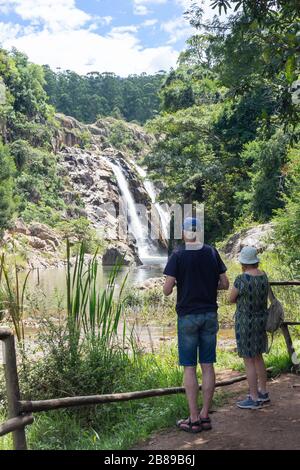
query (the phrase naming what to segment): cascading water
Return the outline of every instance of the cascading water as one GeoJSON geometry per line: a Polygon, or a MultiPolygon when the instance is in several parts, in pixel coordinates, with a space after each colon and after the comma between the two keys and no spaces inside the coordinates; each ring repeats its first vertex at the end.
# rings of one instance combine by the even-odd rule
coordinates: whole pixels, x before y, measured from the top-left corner
{"type": "Polygon", "coordinates": [[[105,157],[102,158],[109,164],[112,169],[117,181],[122,197],[127,205],[129,217],[130,217],[129,224],[129,228],[131,232],[134,236],[136,240],[138,251],[139,256],[142,261],[152,257],[151,249],[151,245],[143,225],[139,217],[136,207],[134,199],[130,191],[127,181],[120,164],[112,162],[112,161],[105,157]]]}
{"type": "Polygon", "coordinates": [[[135,167],[138,173],[143,179],[144,186],[152,202],[155,206],[159,215],[162,231],[163,236],[167,240],[169,237],[169,230],[170,216],[167,210],[163,208],[161,204],[156,202],[157,194],[154,186],[152,182],[147,179],[147,174],[145,170],[141,167],[131,160],[131,164],[135,167]]]}

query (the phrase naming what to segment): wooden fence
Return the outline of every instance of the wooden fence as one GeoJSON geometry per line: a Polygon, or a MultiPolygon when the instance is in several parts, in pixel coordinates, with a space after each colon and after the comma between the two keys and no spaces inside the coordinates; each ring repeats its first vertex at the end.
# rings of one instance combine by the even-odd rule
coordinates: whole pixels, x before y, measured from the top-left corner
{"type": "MultiPolygon", "coordinates": [[[[33,423],[34,419],[32,413],[72,407],[92,405],[148,398],[182,393],[186,393],[184,387],[176,387],[161,389],[157,389],[133,392],[104,395],[84,396],[69,397],[38,401],[22,401],[20,395],[14,334],[7,328],[0,328],[0,342],[3,342],[3,361],[5,372],[5,376],[8,404],[9,419],[0,426],[0,437],[9,433],[13,433],[13,445],[15,450],[27,450],[25,427],[33,423]]],[[[292,360],[295,356],[295,352],[289,330],[289,325],[300,325],[300,322],[284,322],[281,327],[282,332],[284,336],[289,356],[292,360]]],[[[216,383],[216,387],[221,387],[245,380],[246,376],[242,375],[229,380],[216,383]]],[[[283,286],[300,286],[300,282],[296,281],[271,282],[272,285],[283,286]]],[[[299,370],[299,365],[295,363],[295,369],[299,370]]],[[[201,391],[201,384],[199,388],[201,391]]]]}

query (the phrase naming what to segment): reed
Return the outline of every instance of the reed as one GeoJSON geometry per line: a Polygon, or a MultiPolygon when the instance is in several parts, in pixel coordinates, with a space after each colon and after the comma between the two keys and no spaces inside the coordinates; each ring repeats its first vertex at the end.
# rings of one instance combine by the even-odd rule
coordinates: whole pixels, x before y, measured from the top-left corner
{"type": "MultiPolygon", "coordinates": [[[[122,302],[122,296],[128,275],[125,276],[120,288],[118,295],[116,295],[116,286],[117,278],[123,265],[123,260],[121,257],[116,264],[112,267],[106,288],[101,288],[99,280],[99,263],[97,257],[98,251],[96,251],[93,257],[87,262],[85,260],[85,251],[83,243],[80,245],[78,253],[76,256],[74,267],[72,269],[70,244],[67,240],[67,265],[66,274],[67,296],[67,326],[70,340],[71,352],[75,355],[79,354],[83,343],[86,342],[91,346],[101,344],[108,353],[117,339],[123,307],[122,302]]],[[[125,321],[122,332],[122,340],[124,346],[126,334],[125,321]]]]}
{"type": "Polygon", "coordinates": [[[23,282],[21,279],[17,264],[15,261],[11,272],[5,264],[5,254],[2,253],[0,265],[0,289],[1,309],[8,311],[9,317],[13,323],[17,339],[20,344],[24,345],[25,339],[24,323],[25,301],[26,290],[29,276],[31,271],[28,271],[23,282]]]}

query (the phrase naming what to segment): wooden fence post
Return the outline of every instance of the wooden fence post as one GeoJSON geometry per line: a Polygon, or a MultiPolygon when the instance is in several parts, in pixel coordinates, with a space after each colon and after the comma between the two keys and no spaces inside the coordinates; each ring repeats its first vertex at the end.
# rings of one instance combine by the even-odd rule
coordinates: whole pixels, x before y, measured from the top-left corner
{"type": "MultiPolygon", "coordinates": [[[[20,416],[20,394],[18,377],[17,370],[16,352],[15,347],[15,341],[14,336],[15,335],[11,334],[4,339],[4,364],[6,384],[8,402],[9,418],[11,419],[20,416]]],[[[25,430],[24,426],[19,429],[13,432],[13,442],[15,450],[27,450],[25,430]]]]}
{"type": "Polygon", "coordinates": [[[293,361],[293,356],[295,355],[295,351],[292,340],[289,330],[288,326],[285,322],[281,325],[281,329],[286,343],[288,353],[291,360],[293,364],[293,368],[295,372],[299,372],[300,370],[299,364],[295,364],[293,361]]]}

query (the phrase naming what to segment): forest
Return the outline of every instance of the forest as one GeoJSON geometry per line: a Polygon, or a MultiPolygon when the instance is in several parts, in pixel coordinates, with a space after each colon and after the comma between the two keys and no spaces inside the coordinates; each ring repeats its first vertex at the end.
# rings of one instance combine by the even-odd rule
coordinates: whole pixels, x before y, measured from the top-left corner
{"type": "MultiPolygon", "coordinates": [[[[71,177],[76,190],[82,182],[89,184],[87,204],[94,198],[95,176],[98,170],[108,200],[116,200],[120,186],[113,168],[113,159],[133,164],[125,174],[135,182],[134,190],[138,189],[137,165],[147,170],[147,176],[159,191],[159,201],[170,203],[203,203],[205,208],[205,241],[217,247],[225,261],[224,245],[232,238],[260,225],[272,226],[272,235],[260,257],[262,270],[266,270],[290,322],[296,354],[300,346],[299,317],[300,231],[300,3],[296,0],[211,0],[216,12],[229,12],[222,22],[217,14],[211,21],[204,21],[202,2],[192,2],[184,15],[194,29],[174,68],[151,75],[143,74],[120,77],[110,72],[93,71],[84,76],[69,70],[53,70],[47,65],[37,65],[18,49],[0,50],[0,326],[12,328],[16,337],[20,386],[24,401],[151,390],[182,386],[184,374],[178,364],[176,336],[175,295],[165,297],[162,292],[162,271],[152,266],[122,266],[120,261],[108,272],[102,261],[103,239],[96,233],[86,210],[82,193],[71,191],[71,177]],[[55,288],[51,295],[42,288],[43,269],[29,268],[16,250],[17,245],[27,254],[29,241],[50,258],[59,243],[61,249],[58,269],[45,269],[51,286],[58,282],[62,291],[55,288]],[[64,143],[57,151],[56,144],[63,132],[62,121],[72,128],[74,143],[70,148],[64,143]],[[52,240],[38,240],[27,231],[35,223],[52,240]],[[132,267],[134,274],[149,282],[148,286],[126,283],[132,267]],[[91,127],[98,139],[91,144],[91,127]]],[[[163,441],[166,428],[174,425],[175,416],[189,412],[183,395],[168,396],[36,413],[34,422],[26,430],[28,449],[122,450],[131,448],[160,429],[163,441]]],[[[245,420],[258,441],[259,432],[265,433],[272,448],[287,448],[292,440],[298,448],[299,404],[295,398],[297,377],[290,373],[295,364],[287,353],[284,337],[279,330],[264,361],[275,379],[271,384],[276,393],[274,405],[245,420]],[[285,436],[286,440],[272,437],[285,436]]],[[[236,351],[233,305],[229,304],[227,293],[219,293],[219,320],[217,374],[231,378],[244,373],[246,367],[236,351]]],[[[226,405],[234,415],[232,401],[237,392],[219,391],[214,398],[214,412],[226,405]]],[[[7,420],[8,410],[4,374],[0,368],[0,422],[7,420]]],[[[226,418],[225,439],[234,427],[236,433],[232,441],[242,442],[241,423],[235,416],[231,421],[226,418]]],[[[227,257],[229,283],[242,271],[236,257],[227,257]]],[[[13,448],[11,434],[0,439],[0,451],[13,448]]],[[[258,446],[266,446],[264,436],[258,446]]]]}
{"type": "Polygon", "coordinates": [[[110,116],[144,124],[146,129],[157,137],[156,143],[144,161],[153,179],[164,186],[160,199],[171,202],[205,202],[206,232],[209,241],[218,242],[240,227],[271,220],[275,222],[279,248],[289,261],[297,263],[299,255],[300,218],[299,181],[300,164],[299,157],[299,23],[297,19],[299,9],[293,1],[283,3],[279,13],[273,13],[271,1],[259,9],[247,1],[242,12],[229,16],[226,24],[220,22],[216,16],[212,22],[203,25],[201,7],[195,5],[185,13],[197,32],[187,41],[186,48],[180,55],[177,67],[168,73],[160,72],[153,76],[130,76],[124,79],[109,73],[91,73],[86,76],[80,76],[71,71],[54,72],[47,66],[42,67],[29,62],[28,58],[16,50],[0,52],[1,77],[6,87],[6,103],[0,107],[2,136],[1,153],[0,227],[5,227],[14,214],[24,214],[26,219],[52,216],[54,226],[59,218],[59,210],[64,210],[64,203],[60,196],[63,182],[56,170],[56,157],[51,150],[51,140],[58,125],[54,118],[55,112],[62,112],[90,124],[102,116],[110,116]]]}

